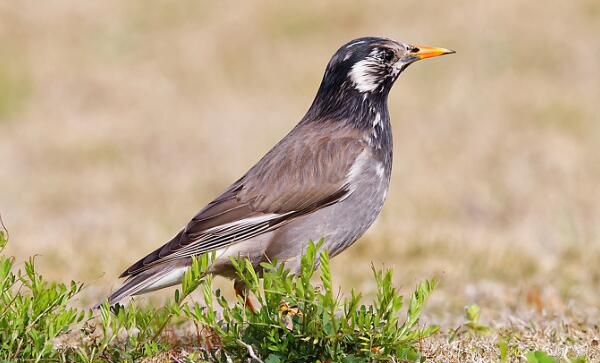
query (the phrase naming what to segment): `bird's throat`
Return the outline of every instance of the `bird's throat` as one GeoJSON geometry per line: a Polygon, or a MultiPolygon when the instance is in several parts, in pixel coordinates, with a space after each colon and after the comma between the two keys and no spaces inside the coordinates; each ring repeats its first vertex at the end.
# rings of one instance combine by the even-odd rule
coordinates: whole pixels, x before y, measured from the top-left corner
{"type": "Polygon", "coordinates": [[[380,121],[389,117],[387,106],[387,92],[360,92],[346,82],[337,87],[331,87],[321,86],[312,104],[302,122],[318,122],[323,121],[327,122],[336,121],[350,124],[355,127],[363,129],[370,128],[377,122],[376,117],[380,121]]]}

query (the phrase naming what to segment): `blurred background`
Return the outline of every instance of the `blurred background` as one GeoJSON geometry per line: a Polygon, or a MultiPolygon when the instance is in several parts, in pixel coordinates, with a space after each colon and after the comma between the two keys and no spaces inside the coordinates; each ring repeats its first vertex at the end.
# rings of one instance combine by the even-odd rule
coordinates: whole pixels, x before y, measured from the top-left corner
{"type": "Polygon", "coordinates": [[[596,319],[600,301],[600,83],[600,1],[588,0],[538,3],[518,1],[388,2],[293,2],[123,1],[110,0],[100,2],[30,1],[0,2],[0,211],[11,237],[7,252],[20,261],[33,254],[49,279],[86,281],[89,285],[81,299],[84,303],[96,301],[118,284],[116,277],[128,265],[172,237],[190,217],[248,169],[303,116],[315,94],[327,61],[340,45],[358,36],[379,35],[413,43],[456,49],[458,54],[419,63],[409,68],[396,83],[389,100],[394,136],[394,169],[388,201],[377,223],[352,248],[332,261],[338,284],[373,294],[370,265],[393,267],[398,284],[408,293],[422,279],[436,277],[442,282],[427,312],[439,322],[460,318],[464,304],[478,303],[490,320],[532,313],[562,314],[571,311],[596,319]]]}

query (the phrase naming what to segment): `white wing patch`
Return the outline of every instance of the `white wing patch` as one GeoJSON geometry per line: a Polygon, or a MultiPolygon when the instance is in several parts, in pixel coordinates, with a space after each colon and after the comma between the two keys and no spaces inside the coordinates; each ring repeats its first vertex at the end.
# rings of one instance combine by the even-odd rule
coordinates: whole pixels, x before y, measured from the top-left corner
{"type": "Polygon", "coordinates": [[[294,211],[289,212],[280,214],[272,213],[254,217],[247,218],[217,226],[201,231],[197,237],[193,236],[193,242],[175,252],[167,257],[171,259],[186,257],[224,248],[236,242],[249,239],[261,234],[269,231],[277,226],[270,223],[287,215],[296,212],[294,211]]]}
{"type": "Polygon", "coordinates": [[[226,230],[233,231],[243,229],[249,226],[258,224],[269,221],[275,218],[282,216],[284,214],[278,214],[272,213],[259,216],[247,218],[216,226],[208,229],[203,232],[208,233],[213,233],[226,230]]]}

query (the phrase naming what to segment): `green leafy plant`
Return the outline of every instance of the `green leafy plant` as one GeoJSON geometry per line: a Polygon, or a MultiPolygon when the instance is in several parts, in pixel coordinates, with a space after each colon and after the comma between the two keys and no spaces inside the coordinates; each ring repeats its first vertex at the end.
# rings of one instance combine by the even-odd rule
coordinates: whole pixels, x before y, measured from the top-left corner
{"type": "Polygon", "coordinates": [[[526,354],[527,362],[530,363],[557,363],[558,361],[544,352],[540,351],[536,351],[534,352],[530,352],[526,354]]]}
{"type": "MultiPolygon", "coordinates": [[[[160,308],[142,307],[135,304],[110,306],[106,303],[97,310],[81,310],[71,305],[84,286],[74,282],[67,284],[48,282],[35,270],[35,258],[30,258],[21,270],[15,266],[14,259],[0,254],[0,361],[111,362],[134,362],[177,354],[186,362],[212,362],[245,361],[249,358],[267,363],[286,362],[354,362],[419,361],[423,359],[417,347],[420,340],[433,334],[439,329],[435,326],[419,326],[419,318],[426,300],[435,286],[435,281],[420,283],[408,301],[405,319],[400,318],[404,300],[393,285],[391,271],[373,271],[377,292],[373,305],[363,304],[361,295],[352,290],[346,297],[334,290],[327,252],[311,242],[302,260],[300,275],[295,275],[276,262],[263,264],[257,268],[245,259],[231,259],[238,275],[260,307],[255,312],[251,311],[242,298],[230,303],[212,285],[212,276],[207,273],[215,254],[197,257],[184,276],[181,289],[176,290],[173,301],[160,308]],[[163,334],[166,328],[172,330],[191,320],[197,327],[197,340],[172,341],[163,334]],[[195,290],[200,291],[203,302],[188,303],[186,298],[195,290]]],[[[6,234],[0,230],[0,253],[7,244],[6,234]]]]}
{"type": "Polygon", "coordinates": [[[160,352],[170,349],[170,345],[157,338],[166,323],[171,317],[170,311],[165,308],[154,309],[148,308],[139,308],[134,303],[125,307],[118,305],[112,308],[106,303],[100,306],[99,317],[94,319],[90,317],[80,329],[80,335],[77,340],[79,344],[63,349],[62,354],[66,361],[73,362],[94,362],[98,361],[109,362],[134,362],[144,357],[150,357],[160,352]]]}
{"type": "MultiPolygon", "coordinates": [[[[35,270],[34,258],[30,258],[24,265],[24,271],[13,272],[14,259],[0,254],[0,361],[31,361],[36,362],[57,358],[58,352],[54,349],[53,340],[61,334],[68,332],[73,324],[80,322],[85,318],[85,313],[68,306],[68,302],[76,296],[82,289],[82,285],[74,282],[67,284],[47,282],[35,270]]],[[[0,230],[0,253],[4,250],[7,243],[6,233],[0,230]]]]}
{"type": "Polygon", "coordinates": [[[471,304],[465,307],[465,317],[466,321],[464,325],[470,331],[476,333],[484,334],[490,332],[490,326],[480,323],[481,310],[479,306],[475,304],[471,304]]]}
{"type": "MultiPolygon", "coordinates": [[[[208,357],[221,361],[243,359],[251,357],[269,362],[294,362],[315,361],[350,362],[403,360],[408,361],[418,361],[422,358],[415,346],[420,340],[433,334],[439,329],[435,326],[421,327],[417,324],[425,302],[435,285],[435,281],[420,283],[410,298],[406,317],[402,322],[399,315],[404,300],[393,285],[391,271],[373,271],[377,287],[377,295],[373,305],[361,304],[361,295],[353,291],[345,298],[334,292],[327,251],[318,252],[321,245],[311,243],[302,259],[300,275],[296,276],[275,262],[261,264],[263,280],[259,279],[256,269],[248,260],[232,260],[239,278],[248,288],[261,307],[255,312],[250,311],[242,299],[232,306],[217,291],[213,293],[211,276],[193,276],[188,281],[198,281],[204,296],[204,304],[195,303],[184,308],[185,314],[207,328],[219,338],[213,350],[208,352],[208,357]],[[223,319],[216,318],[214,302],[220,305],[223,319]],[[313,284],[313,275],[318,272],[321,284],[313,284]]],[[[187,290],[185,281],[183,291],[187,290]]]]}
{"type": "MultiPolygon", "coordinates": [[[[482,323],[480,321],[481,310],[479,306],[475,304],[466,305],[464,314],[465,322],[450,332],[449,337],[449,341],[452,341],[463,334],[467,333],[468,334],[475,335],[488,334],[491,330],[489,326],[482,323]]],[[[507,347],[504,342],[501,342],[499,346],[501,353],[501,355],[506,352],[507,347]]]]}
{"type": "Polygon", "coordinates": [[[559,359],[551,356],[543,351],[531,351],[526,354],[527,363],[586,363],[587,359],[584,357],[577,357],[573,358],[565,357],[559,359]]]}

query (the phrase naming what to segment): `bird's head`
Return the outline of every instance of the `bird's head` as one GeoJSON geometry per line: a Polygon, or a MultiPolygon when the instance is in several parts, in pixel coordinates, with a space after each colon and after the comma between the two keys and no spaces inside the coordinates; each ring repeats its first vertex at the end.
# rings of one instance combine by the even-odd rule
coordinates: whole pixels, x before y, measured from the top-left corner
{"type": "Polygon", "coordinates": [[[314,101],[304,119],[307,122],[323,119],[344,119],[351,115],[351,119],[360,124],[364,118],[370,123],[372,110],[382,113],[387,113],[387,97],[392,86],[401,72],[416,61],[455,52],[447,49],[412,45],[395,41],[390,39],[377,37],[365,37],[353,40],[339,48],[328,63],[320,86],[314,101]]]}
{"type": "Polygon", "coordinates": [[[373,37],[366,37],[353,40],[341,47],[332,57],[327,67],[323,81],[329,85],[351,87],[360,93],[387,93],[401,72],[409,65],[420,60],[437,56],[454,53],[454,51],[447,49],[412,45],[385,38],[373,37]]]}

